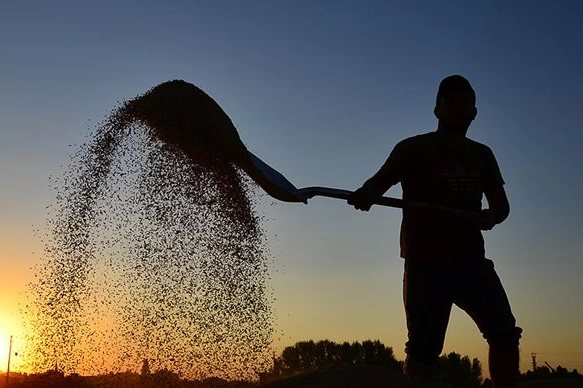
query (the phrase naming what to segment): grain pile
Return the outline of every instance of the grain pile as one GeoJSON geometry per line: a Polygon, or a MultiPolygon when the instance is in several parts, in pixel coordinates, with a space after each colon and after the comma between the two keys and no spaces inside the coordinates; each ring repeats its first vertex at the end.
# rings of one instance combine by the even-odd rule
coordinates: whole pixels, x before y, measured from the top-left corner
{"type": "Polygon", "coordinates": [[[63,178],[55,183],[56,203],[50,216],[43,259],[36,269],[29,306],[29,349],[26,356],[35,371],[56,367],[66,372],[89,373],[130,370],[138,371],[146,358],[152,370],[167,368],[188,377],[254,378],[270,361],[269,347],[273,332],[267,256],[260,216],[255,212],[257,198],[250,183],[238,168],[248,163],[245,148],[229,118],[209,96],[193,85],[182,81],[170,81],[159,85],[142,95],[121,104],[106,121],[98,126],[90,141],[75,154],[63,178]]]}

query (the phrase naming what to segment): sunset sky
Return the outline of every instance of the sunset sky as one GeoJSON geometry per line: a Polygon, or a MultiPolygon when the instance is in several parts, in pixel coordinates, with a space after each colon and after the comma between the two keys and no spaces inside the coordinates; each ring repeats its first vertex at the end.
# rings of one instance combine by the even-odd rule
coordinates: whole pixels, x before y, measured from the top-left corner
{"type": "MultiPolygon", "coordinates": [[[[477,91],[478,117],[469,130],[469,137],[489,145],[497,156],[511,204],[511,218],[486,234],[487,256],[493,258],[523,332],[521,370],[531,369],[531,353],[536,353],[538,362],[583,371],[583,173],[581,114],[583,103],[583,2],[575,0],[502,2],[426,1],[151,1],[105,0],[98,2],[26,1],[4,3],[0,17],[0,334],[0,370],[5,370],[8,339],[13,334],[15,350],[23,333],[19,310],[27,282],[34,280],[32,268],[40,258],[47,206],[55,201],[48,177],[61,175],[76,148],[119,101],[139,94],[168,79],[183,79],[204,89],[228,112],[247,148],[300,187],[315,186],[355,189],[379,168],[396,141],[437,128],[433,108],[438,81],[452,73],[464,74],[477,91]]],[[[405,324],[401,293],[403,260],[398,257],[399,209],[375,207],[368,213],[357,212],[340,200],[316,198],[306,205],[266,200],[259,210],[265,217],[271,253],[277,327],[276,350],[304,339],[343,341],[378,339],[393,348],[398,359],[404,359],[405,324]]],[[[486,370],[486,344],[472,321],[454,308],[444,350],[479,358],[486,370]]],[[[401,190],[395,186],[386,195],[399,196],[401,190]]]]}

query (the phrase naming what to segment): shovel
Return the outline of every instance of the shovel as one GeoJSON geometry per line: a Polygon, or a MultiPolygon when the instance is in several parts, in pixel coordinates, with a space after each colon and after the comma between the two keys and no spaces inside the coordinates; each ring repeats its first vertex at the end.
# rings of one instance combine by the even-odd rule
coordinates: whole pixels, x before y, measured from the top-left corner
{"type": "MultiPolygon", "coordinates": [[[[286,202],[301,202],[307,204],[308,199],[319,196],[348,200],[352,191],[323,187],[309,187],[298,189],[280,173],[268,165],[248,150],[241,140],[233,123],[217,102],[202,90],[194,85],[182,80],[172,80],[155,86],[143,95],[127,102],[118,114],[137,118],[141,122],[153,129],[152,133],[160,140],[180,149],[194,162],[207,166],[217,161],[240,168],[244,172],[271,197],[286,202]]],[[[387,197],[380,197],[374,203],[379,205],[400,208],[416,208],[436,210],[468,219],[481,221],[478,214],[433,204],[420,203],[387,197]]]]}
{"type": "MultiPolygon", "coordinates": [[[[251,152],[247,151],[251,163],[243,167],[244,171],[270,196],[285,202],[301,202],[307,204],[309,199],[318,196],[347,200],[353,192],[346,190],[319,186],[307,187],[298,189],[292,183],[276,170],[268,165],[251,152]]],[[[462,218],[475,221],[481,221],[482,219],[479,214],[459,209],[451,208],[440,205],[413,201],[407,201],[396,198],[382,196],[374,201],[374,204],[390,207],[399,208],[405,208],[428,209],[445,213],[462,218]]]]}

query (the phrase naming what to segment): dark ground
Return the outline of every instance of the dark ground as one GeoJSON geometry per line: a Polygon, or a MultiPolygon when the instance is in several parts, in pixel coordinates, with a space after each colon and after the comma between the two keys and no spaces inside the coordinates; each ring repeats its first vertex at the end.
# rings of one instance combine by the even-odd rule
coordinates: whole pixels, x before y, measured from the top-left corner
{"type": "MultiPolygon", "coordinates": [[[[335,367],[325,370],[287,378],[279,381],[275,381],[262,385],[262,387],[271,388],[453,388],[454,386],[433,381],[415,378],[410,378],[395,374],[386,368],[376,366],[364,365],[358,365],[349,367],[335,367]]],[[[583,388],[583,380],[543,380],[539,381],[532,381],[520,383],[518,388],[583,388]]]]}
{"type": "Polygon", "coordinates": [[[373,388],[451,388],[451,385],[437,383],[433,381],[421,379],[409,378],[396,374],[387,368],[368,365],[356,365],[348,367],[334,367],[324,370],[288,378],[278,381],[274,381],[264,386],[268,388],[358,388],[362,387],[373,388]]]}

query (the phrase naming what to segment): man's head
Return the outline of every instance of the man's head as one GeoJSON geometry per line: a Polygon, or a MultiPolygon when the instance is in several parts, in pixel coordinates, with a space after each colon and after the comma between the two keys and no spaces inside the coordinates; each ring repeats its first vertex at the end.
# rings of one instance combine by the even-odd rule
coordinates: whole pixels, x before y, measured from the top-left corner
{"type": "Polygon", "coordinates": [[[464,135],[477,114],[476,103],[476,96],[474,90],[468,80],[460,75],[452,75],[443,79],[439,85],[434,112],[439,121],[438,129],[450,132],[464,135]]]}

